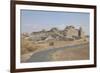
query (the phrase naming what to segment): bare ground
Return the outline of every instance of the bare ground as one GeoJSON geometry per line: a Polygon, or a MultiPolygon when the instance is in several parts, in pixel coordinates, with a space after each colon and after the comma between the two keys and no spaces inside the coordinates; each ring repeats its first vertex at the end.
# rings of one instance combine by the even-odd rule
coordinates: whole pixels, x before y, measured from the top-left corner
{"type": "MultiPolygon", "coordinates": [[[[32,54],[33,53],[37,51],[45,50],[51,48],[57,48],[71,45],[83,44],[89,42],[87,41],[81,40],[78,40],[74,41],[49,41],[41,43],[36,43],[32,45],[31,43],[32,47],[30,52],[29,50],[28,52],[23,54],[22,52],[21,55],[21,61],[25,61],[25,60],[29,59],[32,54]],[[49,45],[49,42],[53,42],[56,43],[52,46],[49,45]],[[35,47],[36,49],[35,51],[34,49],[35,47]],[[32,49],[33,48],[33,51],[32,49]]],[[[78,60],[83,59],[89,59],[89,46],[88,45],[82,48],[73,48],[75,49],[71,48],[68,48],[64,51],[58,51],[52,54],[52,59],[55,60],[67,60],[65,59],[70,60],[76,60],[80,59],[78,60]]],[[[26,51],[28,50],[27,48],[26,51]]]]}
{"type": "Polygon", "coordinates": [[[52,54],[52,59],[55,60],[59,61],[60,60],[85,60],[89,59],[89,48],[88,43],[86,46],[79,48],[68,48],[62,51],[58,51],[52,54]]]}

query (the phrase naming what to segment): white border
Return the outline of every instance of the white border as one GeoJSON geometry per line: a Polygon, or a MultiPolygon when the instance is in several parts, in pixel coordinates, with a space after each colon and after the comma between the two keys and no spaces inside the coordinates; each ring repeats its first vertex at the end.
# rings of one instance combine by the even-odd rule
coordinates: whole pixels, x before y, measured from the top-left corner
{"type": "Polygon", "coordinates": [[[62,66],[69,66],[80,65],[93,64],[94,62],[94,42],[93,38],[94,40],[94,34],[93,36],[94,32],[94,13],[93,9],[88,9],[80,8],[76,8],[62,7],[57,7],[43,6],[39,6],[31,5],[33,6],[29,5],[31,6],[27,5],[16,5],[16,67],[17,69],[26,68],[32,68],[47,67],[62,66]],[[55,11],[60,11],[75,12],[89,12],[90,14],[90,35],[91,33],[90,40],[90,60],[86,60],[74,61],[63,61],[57,62],[59,61],[55,62],[44,62],[40,63],[42,62],[36,63],[20,63],[20,9],[35,10],[40,10],[55,11]]]}

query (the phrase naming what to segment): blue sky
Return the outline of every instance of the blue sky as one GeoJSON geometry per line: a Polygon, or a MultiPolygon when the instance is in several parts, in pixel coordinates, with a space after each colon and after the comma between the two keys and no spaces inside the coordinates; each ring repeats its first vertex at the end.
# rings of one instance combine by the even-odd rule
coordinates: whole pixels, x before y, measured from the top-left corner
{"type": "Polygon", "coordinates": [[[80,25],[86,33],[87,34],[89,34],[89,26],[90,22],[89,24],[90,20],[89,22],[90,18],[90,14],[88,13],[71,12],[64,12],[58,11],[60,12],[52,11],[40,11],[36,10],[38,11],[34,10],[21,10],[21,32],[32,32],[41,31],[42,29],[49,30],[53,27],[57,27],[58,29],[62,30],[67,26],[72,25],[76,27],[77,28],[79,28],[80,25]]]}

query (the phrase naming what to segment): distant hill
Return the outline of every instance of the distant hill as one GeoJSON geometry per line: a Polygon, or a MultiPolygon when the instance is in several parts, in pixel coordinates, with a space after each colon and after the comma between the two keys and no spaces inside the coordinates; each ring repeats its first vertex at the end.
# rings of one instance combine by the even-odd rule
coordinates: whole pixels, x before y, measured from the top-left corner
{"type": "Polygon", "coordinates": [[[52,28],[48,31],[47,31],[44,29],[40,31],[36,32],[32,32],[31,34],[25,33],[24,33],[21,35],[27,38],[29,38],[33,41],[39,41],[52,40],[50,39],[55,40],[68,40],[72,39],[73,40],[82,38],[87,37],[89,36],[85,35],[85,33],[82,28],[81,26],[79,29],[77,29],[73,26],[66,26],[65,29],[61,30],[60,30],[57,28],[56,27],[52,28]]]}

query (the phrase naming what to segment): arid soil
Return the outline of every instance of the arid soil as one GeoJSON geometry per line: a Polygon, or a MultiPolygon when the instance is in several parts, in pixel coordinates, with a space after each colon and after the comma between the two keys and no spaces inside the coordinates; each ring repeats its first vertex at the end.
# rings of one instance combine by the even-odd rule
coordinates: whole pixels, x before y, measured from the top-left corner
{"type": "MultiPolygon", "coordinates": [[[[26,53],[21,53],[21,62],[23,62],[30,58],[33,53],[41,51],[45,51],[47,49],[52,48],[56,49],[54,48],[58,48],[66,46],[76,45],[81,44],[87,43],[89,42],[85,40],[85,41],[83,39],[72,41],[53,41],[55,40],[50,41],[52,40],[44,42],[33,43],[29,44],[31,43],[27,44],[29,45],[29,49],[25,49],[23,50],[21,51],[24,52],[24,51],[25,50],[25,52],[26,53]],[[52,42],[53,42],[53,44],[49,44],[52,42]]],[[[88,45],[80,48],[67,48],[66,50],[54,52],[52,55],[52,60],[73,60],[88,59],[89,57],[89,45],[87,44],[88,45]]]]}

